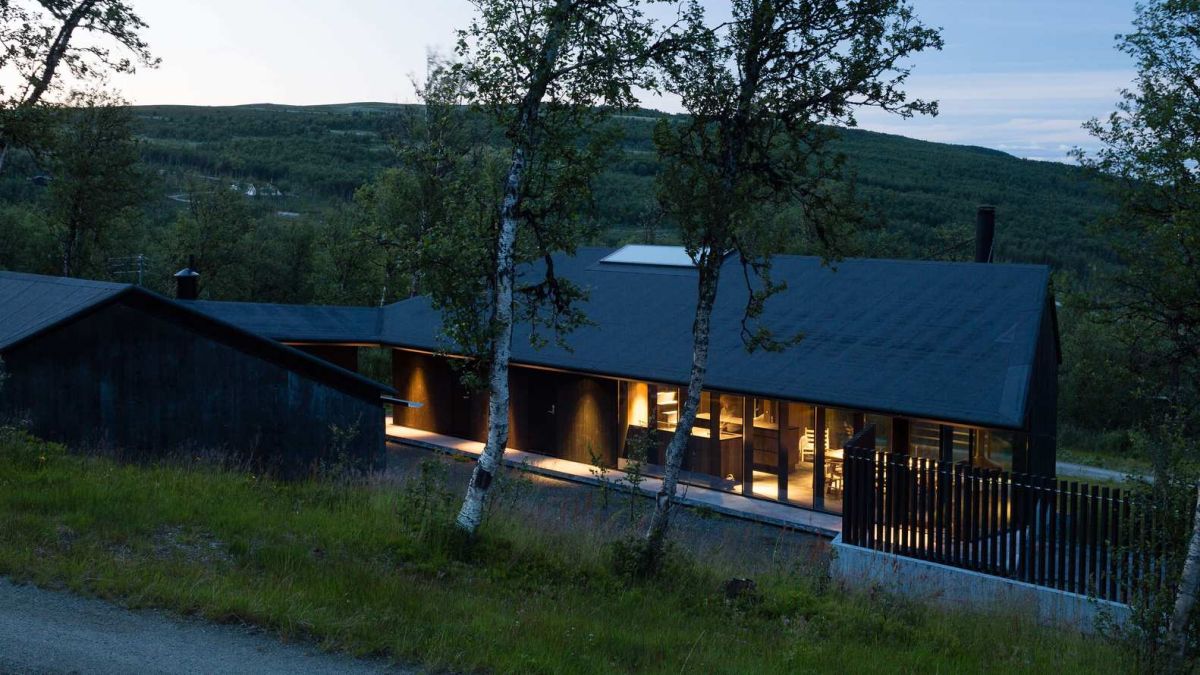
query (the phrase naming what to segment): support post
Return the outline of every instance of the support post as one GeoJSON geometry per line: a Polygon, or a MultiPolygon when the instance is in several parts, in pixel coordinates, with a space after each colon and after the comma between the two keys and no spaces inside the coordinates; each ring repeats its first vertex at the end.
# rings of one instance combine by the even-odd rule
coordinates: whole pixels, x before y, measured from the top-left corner
{"type": "Polygon", "coordinates": [[[819,510],[824,510],[825,474],[826,432],[825,407],[815,407],[814,465],[813,482],[813,494],[814,509],[819,510]]]}

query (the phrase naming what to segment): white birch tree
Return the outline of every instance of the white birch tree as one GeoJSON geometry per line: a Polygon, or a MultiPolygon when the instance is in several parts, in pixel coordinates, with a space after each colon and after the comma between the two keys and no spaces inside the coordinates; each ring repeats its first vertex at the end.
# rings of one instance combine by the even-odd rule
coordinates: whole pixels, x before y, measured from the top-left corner
{"type": "Polygon", "coordinates": [[[0,0],[0,168],[2,172],[10,146],[19,145],[36,150],[47,134],[47,123],[39,113],[51,95],[65,89],[71,95],[71,85],[91,89],[111,73],[133,73],[137,65],[154,67],[158,64],[140,35],[146,25],[127,2],[120,0],[0,0]]]}
{"type": "Polygon", "coordinates": [[[653,24],[643,13],[641,0],[473,0],[478,16],[459,36],[458,50],[472,103],[496,121],[504,133],[508,155],[494,227],[487,242],[491,257],[484,301],[476,297],[443,297],[442,305],[462,319],[465,311],[453,312],[454,305],[477,311],[478,320],[454,326],[460,347],[474,348],[489,396],[487,441],[473,473],[456,524],[463,532],[474,535],[481,522],[486,496],[509,438],[509,374],[514,322],[519,312],[534,325],[559,336],[584,320],[575,307],[581,290],[555,275],[551,254],[558,250],[573,251],[584,231],[585,220],[578,216],[589,205],[591,180],[605,163],[611,139],[601,126],[612,110],[634,105],[633,87],[648,84],[645,65],[656,43],[653,24]],[[517,261],[535,259],[543,263],[540,278],[518,284],[517,261]]]}
{"type": "Polygon", "coordinates": [[[908,99],[902,88],[911,70],[903,61],[916,51],[941,48],[940,34],[920,23],[906,0],[732,0],[732,20],[714,26],[706,24],[702,7],[694,1],[689,8],[689,48],[665,63],[664,89],[680,95],[689,117],[683,123],[661,122],[654,137],[665,167],[659,181],[659,196],[665,213],[674,220],[698,271],[691,370],[683,411],[666,453],[665,474],[646,536],[642,572],[653,575],[661,564],[683,456],[694,425],[708,364],[711,317],[725,261],[732,254],[738,258],[749,295],[741,331],[748,349],[781,349],[799,336],[776,336],[756,322],[768,298],[784,289],[770,279],[770,257],[800,236],[809,236],[826,255],[834,252],[841,235],[858,217],[847,183],[839,181],[842,158],[828,146],[836,136],[834,125],[855,126],[855,109],[870,107],[907,117],[917,114],[936,114],[936,103],[908,99]],[[773,215],[786,207],[799,207],[801,222],[784,222],[773,215]]]}

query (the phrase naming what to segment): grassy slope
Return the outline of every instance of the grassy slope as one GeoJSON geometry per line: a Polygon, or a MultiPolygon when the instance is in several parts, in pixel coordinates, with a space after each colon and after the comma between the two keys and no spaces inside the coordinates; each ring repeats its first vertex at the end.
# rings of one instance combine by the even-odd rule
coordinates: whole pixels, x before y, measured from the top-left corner
{"type": "Polygon", "coordinates": [[[69,455],[10,431],[0,431],[0,573],[46,585],[60,585],[139,606],[166,607],[220,621],[243,621],[268,627],[287,637],[316,639],[326,647],[448,668],[505,672],[844,672],[1110,671],[1122,665],[1122,655],[1103,643],[1036,627],[1023,618],[945,613],[883,596],[868,598],[825,587],[813,570],[787,570],[759,578],[762,602],[730,607],[719,593],[721,570],[683,562],[659,585],[628,584],[613,576],[603,561],[604,545],[584,532],[564,537],[531,528],[503,510],[491,517],[477,564],[453,560],[419,533],[431,520],[420,516],[422,504],[446,504],[428,511],[434,519],[445,517],[456,496],[438,494],[436,481],[416,482],[405,489],[308,483],[285,485],[240,474],[201,469],[131,467],[69,455]]]}

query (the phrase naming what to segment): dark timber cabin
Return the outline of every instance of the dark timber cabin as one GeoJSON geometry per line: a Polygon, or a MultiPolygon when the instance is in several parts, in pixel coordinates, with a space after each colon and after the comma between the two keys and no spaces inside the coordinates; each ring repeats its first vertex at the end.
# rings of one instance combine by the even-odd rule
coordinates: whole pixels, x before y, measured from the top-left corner
{"type": "Polygon", "coordinates": [[[308,472],[318,460],[352,461],[367,467],[381,467],[384,461],[384,410],[380,397],[394,391],[326,361],[199,312],[189,306],[131,285],[0,272],[0,353],[9,376],[0,393],[0,416],[27,420],[34,434],[78,446],[107,445],[142,459],[186,451],[232,453],[259,466],[294,475],[308,472]],[[352,438],[334,441],[333,429],[356,432],[352,438]]]}
{"type": "MultiPolygon", "coordinates": [[[[741,318],[747,294],[737,260],[728,260],[714,314],[707,387],[685,461],[683,480],[688,483],[833,513],[842,511],[842,445],[867,423],[875,424],[879,449],[1042,475],[1054,475],[1058,347],[1054,305],[1047,266],[849,259],[829,268],[814,257],[778,256],[773,262],[773,278],[788,289],[768,302],[762,322],[781,336],[804,334],[802,342],[779,353],[746,353],[741,336],[741,318]]],[[[652,439],[649,473],[655,473],[677,420],[690,367],[696,272],[680,248],[587,248],[554,257],[556,270],[589,292],[583,309],[592,323],[566,337],[569,347],[532,348],[528,324],[514,331],[509,447],[588,464],[594,452],[612,467],[624,464],[630,438],[639,431],[652,439]]],[[[377,309],[199,301],[195,308],[246,329],[335,360],[352,361],[356,346],[381,345],[393,348],[394,387],[402,398],[425,403],[421,408],[396,408],[388,434],[403,438],[408,428],[482,442],[486,431],[486,395],[465,390],[449,362],[455,349],[441,336],[439,315],[423,297],[377,309]]],[[[522,271],[532,279],[540,272],[535,265],[522,271]]],[[[988,244],[979,260],[991,258],[988,244]]]]}

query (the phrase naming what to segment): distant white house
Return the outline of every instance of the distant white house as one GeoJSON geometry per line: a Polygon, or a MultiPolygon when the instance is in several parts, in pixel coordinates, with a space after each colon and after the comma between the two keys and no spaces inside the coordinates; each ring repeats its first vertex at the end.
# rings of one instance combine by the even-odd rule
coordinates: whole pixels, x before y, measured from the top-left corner
{"type": "Polygon", "coordinates": [[[244,186],[237,182],[230,183],[230,190],[243,193],[247,197],[253,198],[258,197],[281,197],[285,194],[270,183],[260,188],[251,183],[249,183],[244,186]]]}

